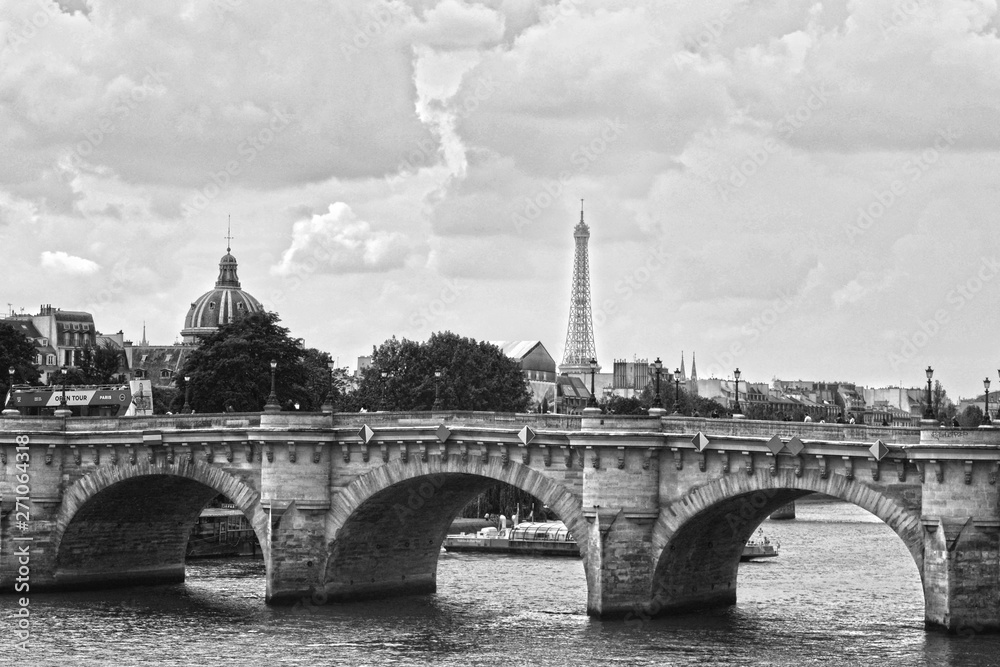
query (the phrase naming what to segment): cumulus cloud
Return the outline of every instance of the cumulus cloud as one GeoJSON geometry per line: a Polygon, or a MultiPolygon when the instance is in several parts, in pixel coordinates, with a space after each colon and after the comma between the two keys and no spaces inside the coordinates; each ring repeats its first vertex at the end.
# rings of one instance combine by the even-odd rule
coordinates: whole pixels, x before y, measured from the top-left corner
{"type": "Polygon", "coordinates": [[[41,254],[41,264],[43,268],[61,273],[76,275],[90,275],[95,273],[100,270],[100,266],[96,262],[83,258],[67,254],[66,252],[60,251],[43,251],[41,254]]]}
{"type": "Polygon", "coordinates": [[[314,215],[309,219],[296,222],[293,227],[291,245],[283,254],[279,264],[271,269],[276,275],[287,276],[303,273],[309,274],[314,272],[339,274],[350,273],[383,272],[403,267],[411,252],[411,243],[402,233],[373,230],[367,221],[359,220],[348,205],[338,202],[331,205],[327,213],[314,215]]]}

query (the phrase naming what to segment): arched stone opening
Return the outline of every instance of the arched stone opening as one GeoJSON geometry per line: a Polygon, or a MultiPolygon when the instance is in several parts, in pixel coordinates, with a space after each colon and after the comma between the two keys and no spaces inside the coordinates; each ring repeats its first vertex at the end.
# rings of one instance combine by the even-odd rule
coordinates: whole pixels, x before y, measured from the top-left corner
{"type": "Polygon", "coordinates": [[[499,463],[454,465],[422,462],[403,463],[394,461],[361,477],[344,490],[329,516],[328,533],[334,536],[329,545],[329,555],[324,572],[323,590],[327,600],[338,601],[435,592],[437,585],[437,566],[442,544],[454,519],[469,502],[498,481],[506,482],[532,495],[562,519],[573,534],[586,561],[586,523],[579,500],[558,483],[527,467],[511,462],[504,466],[499,463]]]}
{"type": "Polygon", "coordinates": [[[185,550],[190,532],[202,509],[211,499],[220,494],[226,496],[247,516],[262,547],[266,568],[269,564],[266,517],[260,507],[258,493],[236,478],[216,468],[199,463],[186,463],[173,466],[141,464],[101,468],[76,482],[66,493],[52,536],[55,565],[54,586],[61,589],[98,588],[180,582],[184,580],[185,550]]]}
{"type": "Polygon", "coordinates": [[[737,578],[743,546],[757,528],[774,510],[813,491],[823,493],[859,506],[882,520],[901,538],[922,574],[923,537],[919,514],[899,498],[884,495],[860,482],[836,474],[823,479],[818,472],[806,471],[799,478],[790,471],[774,475],[730,475],[702,487],[672,504],[657,523],[653,539],[659,554],[653,576],[648,615],[679,613],[735,604],[737,597],[737,578]]]}

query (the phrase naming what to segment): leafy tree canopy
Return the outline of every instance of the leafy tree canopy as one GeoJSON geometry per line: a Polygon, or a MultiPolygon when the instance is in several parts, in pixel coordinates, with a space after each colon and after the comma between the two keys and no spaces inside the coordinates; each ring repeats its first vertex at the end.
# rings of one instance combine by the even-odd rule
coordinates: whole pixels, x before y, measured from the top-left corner
{"type": "Polygon", "coordinates": [[[302,410],[320,409],[312,404],[309,391],[310,372],[300,340],[290,337],[287,328],[278,325],[279,319],[277,313],[252,313],[223,327],[203,340],[200,346],[188,355],[177,383],[179,390],[174,407],[176,412],[182,407],[188,383],[190,387],[189,401],[192,409],[198,412],[223,412],[229,410],[240,412],[261,411],[270,392],[271,360],[276,361],[275,381],[277,397],[283,409],[293,409],[296,402],[302,410]],[[185,381],[185,376],[190,377],[190,384],[185,381]]]}
{"type": "Polygon", "coordinates": [[[417,411],[434,409],[436,392],[442,410],[475,410],[505,412],[524,412],[530,403],[530,392],[518,363],[507,357],[497,346],[448,332],[438,332],[422,343],[393,337],[373,350],[371,366],[364,372],[358,388],[351,396],[347,409],[417,411]],[[436,378],[435,371],[442,373],[436,378]]]}
{"type": "Polygon", "coordinates": [[[33,343],[22,333],[9,324],[0,323],[0,386],[5,387],[4,396],[9,386],[9,374],[8,369],[12,367],[15,369],[14,378],[14,384],[37,384],[40,376],[39,372],[35,366],[35,349],[33,343]]]}

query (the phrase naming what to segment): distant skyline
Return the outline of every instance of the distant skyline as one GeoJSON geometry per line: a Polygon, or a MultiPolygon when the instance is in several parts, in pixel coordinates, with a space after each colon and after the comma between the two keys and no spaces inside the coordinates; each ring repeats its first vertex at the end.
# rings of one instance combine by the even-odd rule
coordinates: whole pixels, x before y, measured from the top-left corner
{"type": "Polygon", "coordinates": [[[683,1],[673,3],[503,0],[286,4],[230,0],[139,3],[34,0],[0,4],[0,147],[0,238],[5,274],[0,302],[35,313],[40,304],[93,312],[98,328],[139,340],[145,320],[149,341],[168,345],[178,338],[188,306],[215,282],[230,214],[242,285],[309,345],[329,352],[347,366],[392,335],[422,340],[441,329],[482,340],[538,339],[560,360],[569,310],[575,226],[585,199],[596,348],[605,370],[615,358],[660,357],[672,367],[697,352],[699,376],[729,377],[737,365],[751,382],[801,378],[920,387],[928,364],[953,399],[981,394],[984,376],[1000,386],[993,311],[1000,295],[1000,242],[992,221],[1000,207],[1000,21],[995,3],[683,1]]]}

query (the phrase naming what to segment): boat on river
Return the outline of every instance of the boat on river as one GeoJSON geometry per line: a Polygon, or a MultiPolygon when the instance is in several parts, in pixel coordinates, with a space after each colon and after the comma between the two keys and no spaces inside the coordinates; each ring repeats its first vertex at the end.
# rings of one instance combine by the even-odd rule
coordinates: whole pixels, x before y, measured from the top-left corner
{"type": "MultiPolygon", "coordinates": [[[[561,521],[552,522],[523,522],[510,529],[499,531],[494,527],[486,527],[473,534],[453,534],[446,537],[442,547],[449,552],[518,554],[537,556],[560,556],[579,557],[580,553],[575,539],[561,521]]],[[[740,562],[774,557],[778,556],[778,545],[760,532],[757,537],[747,542],[741,555],[740,562]]]]}

